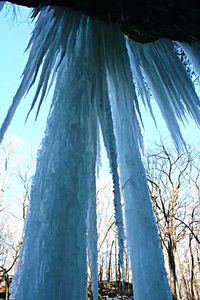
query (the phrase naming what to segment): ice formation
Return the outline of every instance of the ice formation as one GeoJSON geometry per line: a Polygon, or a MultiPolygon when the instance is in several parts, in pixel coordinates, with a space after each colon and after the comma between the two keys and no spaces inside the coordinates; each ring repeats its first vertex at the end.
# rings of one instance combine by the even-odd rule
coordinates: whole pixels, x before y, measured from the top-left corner
{"type": "Polygon", "coordinates": [[[0,2],[0,12],[3,8],[5,3],[4,2],[0,2]]]}
{"type": "Polygon", "coordinates": [[[200,47],[199,43],[195,42],[190,43],[181,42],[180,45],[184,50],[187,55],[190,59],[197,73],[200,74],[200,47]]]}
{"type": "MultiPolygon", "coordinates": [[[[23,74],[22,82],[16,94],[0,131],[1,141],[21,100],[39,77],[37,89],[30,110],[31,111],[39,98],[38,111],[50,87],[55,81],[55,88],[45,136],[38,157],[36,173],[32,185],[30,206],[25,229],[25,237],[20,259],[19,268],[14,280],[12,300],[27,300],[39,299],[43,300],[64,299],[82,300],[87,299],[87,254],[90,267],[94,300],[98,300],[97,249],[96,206],[96,188],[95,183],[99,124],[100,124],[112,174],[116,225],[119,238],[119,263],[123,272],[123,258],[124,240],[126,236],[133,272],[134,295],[136,300],[170,300],[171,296],[163,261],[162,252],[147,186],[145,171],[141,158],[142,138],[140,128],[142,120],[139,103],[141,98],[152,113],[150,95],[152,93],[158,104],[174,141],[179,149],[184,143],[179,127],[179,121],[184,121],[189,113],[198,123],[200,119],[199,109],[200,103],[190,79],[174,51],[172,41],[163,39],[147,45],[142,45],[125,38],[116,24],[107,24],[67,9],[47,7],[35,12],[36,24],[28,46],[29,58],[23,74]],[[121,189],[124,196],[124,218],[121,203],[121,189]],[[123,218],[125,220],[125,235],[123,218]]],[[[196,54],[199,50],[199,45],[190,46],[183,44],[184,49],[195,63],[196,54]]]]}
{"type": "Polygon", "coordinates": [[[142,45],[136,42],[130,41],[127,43],[130,48],[130,54],[132,65],[133,74],[140,89],[143,97],[148,105],[150,104],[147,88],[144,82],[147,82],[165,120],[170,133],[175,143],[179,148],[183,143],[183,139],[180,130],[178,121],[182,121],[186,120],[186,114],[189,113],[198,124],[200,122],[199,115],[199,99],[193,87],[193,85],[186,71],[174,51],[172,42],[161,38],[160,40],[150,44],[142,45]],[[134,64],[138,67],[137,68],[133,66],[134,64]]]}

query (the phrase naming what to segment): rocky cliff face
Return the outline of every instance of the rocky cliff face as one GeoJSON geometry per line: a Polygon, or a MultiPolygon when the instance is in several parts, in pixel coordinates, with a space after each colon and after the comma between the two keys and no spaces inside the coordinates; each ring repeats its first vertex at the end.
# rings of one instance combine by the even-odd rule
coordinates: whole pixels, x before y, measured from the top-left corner
{"type": "Polygon", "coordinates": [[[9,2],[30,7],[38,7],[42,5],[56,5],[69,7],[87,14],[106,22],[118,22],[123,32],[134,40],[144,43],[151,42],[161,37],[169,38],[173,40],[190,41],[200,41],[200,0],[122,0],[118,1],[112,0],[98,0],[94,1],[90,0],[10,0],[9,2]]]}

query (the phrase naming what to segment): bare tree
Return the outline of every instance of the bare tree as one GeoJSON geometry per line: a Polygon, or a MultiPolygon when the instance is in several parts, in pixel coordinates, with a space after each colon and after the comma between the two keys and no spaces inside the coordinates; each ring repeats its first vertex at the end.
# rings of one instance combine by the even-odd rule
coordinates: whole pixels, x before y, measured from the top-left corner
{"type": "Polygon", "coordinates": [[[190,149],[185,153],[179,153],[173,149],[173,154],[162,144],[156,153],[147,155],[147,173],[150,193],[151,195],[160,237],[163,246],[163,250],[167,263],[167,268],[169,272],[170,285],[174,300],[177,299],[190,299],[194,300],[198,299],[196,282],[194,248],[193,243],[199,245],[199,241],[197,229],[200,223],[197,213],[198,209],[199,178],[200,168],[198,169],[199,153],[195,153],[190,149]],[[189,241],[188,247],[190,255],[190,278],[186,279],[183,274],[180,277],[180,270],[182,267],[178,262],[177,256],[182,252],[187,253],[187,237],[189,241]],[[189,298],[182,295],[182,285],[181,281],[184,281],[185,295],[189,294],[189,298]],[[187,287],[189,281],[189,287],[187,287]]]}
{"type": "Polygon", "coordinates": [[[11,275],[15,272],[15,270],[19,255],[22,243],[22,230],[24,221],[26,216],[26,212],[29,201],[29,194],[31,174],[30,168],[21,165],[21,157],[20,143],[13,138],[7,137],[0,148],[0,213],[0,280],[4,287],[6,299],[8,300],[11,275]],[[18,196],[14,194],[11,188],[13,181],[21,192],[20,192],[18,196]],[[17,212],[11,208],[11,204],[15,203],[14,207],[18,208],[17,212]],[[13,197],[15,198],[11,201],[8,200],[13,197]],[[20,227],[15,225],[20,224],[20,227]]]}
{"type": "MultiPolygon", "coordinates": [[[[169,275],[171,289],[173,294],[173,298],[179,300],[195,300],[199,299],[200,282],[199,278],[200,270],[199,248],[200,240],[199,236],[200,226],[199,206],[200,202],[200,187],[199,183],[200,175],[200,157],[198,152],[188,147],[186,153],[180,153],[173,149],[170,151],[162,144],[154,152],[147,155],[147,163],[146,168],[150,192],[160,237],[162,244],[166,267],[169,275]]],[[[104,280],[120,282],[121,278],[118,267],[118,260],[117,233],[114,222],[112,204],[112,184],[107,184],[100,188],[97,194],[99,245],[98,249],[99,259],[99,282],[104,280]]],[[[129,263],[128,251],[125,248],[124,259],[124,270],[125,282],[131,282],[132,278],[129,263]]]]}

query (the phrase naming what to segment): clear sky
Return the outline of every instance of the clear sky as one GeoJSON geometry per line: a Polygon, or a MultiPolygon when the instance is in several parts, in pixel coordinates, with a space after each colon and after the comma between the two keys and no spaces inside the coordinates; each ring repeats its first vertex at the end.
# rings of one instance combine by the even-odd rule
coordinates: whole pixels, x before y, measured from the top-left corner
{"type": "MultiPolygon", "coordinates": [[[[0,15],[0,38],[1,42],[0,51],[0,125],[2,123],[13,97],[19,85],[22,72],[27,59],[27,53],[23,54],[28,43],[33,26],[29,18],[30,10],[25,8],[20,8],[17,14],[17,19],[13,21],[12,11],[3,10],[0,15]]],[[[34,121],[35,111],[31,113],[27,123],[24,125],[25,118],[30,106],[31,101],[35,90],[33,88],[21,103],[9,128],[9,132],[16,134],[26,142],[32,144],[37,147],[39,144],[44,134],[45,125],[51,99],[49,97],[42,106],[37,122],[34,121]]],[[[167,138],[169,137],[164,123],[159,113],[156,114],[159,126],[159,134],[158,134],[150,117],[143,111],[145,127],[144,137],[147,145],[152,145],[156,142],[159,142],[159,135],[163,138],[167,138]]],[[[183,135],[188,142],[198,145],[200,142],[200,132],[193,122],[190,122],[183,131],[183,135]]]]}
{"type": "MultiPolygon", "coordinates": [[[[33,26],[29,17],[30,10],[25,8],[21,8],[17,13],[17,19],[13,21],[13,14],[5,9],[0,15],[0,36],[1,40],[0,53],[0,123],[2,123],[13,97],[16,92],[21,80],[20,78],[27,59],[28,53],[23,53],[28,43],[33,26]]],[[[34,90],[33,88],[21,103],[9,128],[9,131],[19,136],[28,143],[32,144],[36,147],[40,142],[42,137],[43,137],[46,120],[49,108],[50,100],[45,102],[41,109],[41,112],[36,123],[34,120],[35,116],[35,110],[30,116],[30,117],[25,125],[24,122],[34,94],[34,90]]]]}

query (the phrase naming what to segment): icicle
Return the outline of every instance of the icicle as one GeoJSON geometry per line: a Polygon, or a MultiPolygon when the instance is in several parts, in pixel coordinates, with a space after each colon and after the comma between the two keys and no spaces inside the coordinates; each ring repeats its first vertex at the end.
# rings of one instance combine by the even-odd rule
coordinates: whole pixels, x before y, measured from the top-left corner
{"type": "MultiPolygon", "coordinates": [[[[137,73],[133,72],[136,79],[142,86],[141,78],[141,74],[144,76],[159,106],[161,111],[172,137],[179,149],[184,142],[179,127],[178,120],[183,121],[187,119],[186,113],[189,113],[192,118],[198,123],[200,119],[199,112],[200,103],[198,97],[195,92],[193,85],[187,73],[174,51],[173,47],[173,43],[168,40],[163,39],[146,45],[142,45],[136,42],[129,41],[129,46],[132,52],[130,59],[134,58],[138,63],[140,69],[139,78],[137,78],[137,73]]],[[[144,82],[141,90],[145,90],[144,82]]]]}
{"type": "MultiPolygon", "coordinates": [[[[119,182],[118,168],[117,159],[117,154],[116,145],[113,127],[112,120],[111,109],[108,101],[104,93],[104,105],[103,103],[104,109],[99,110],[99,118],[102,130],[104,142],[108,157],[112,174],[113,184],[114,201],[115,215],[115,223],[117,228],[118,234],[119,256],[119,264],[123,273],[123,265],[124,243],[125,238],[124,233],[123,217],[121,197],[119,182]]],[[[105,94],[105,89],[104,92],[105,94]]]]}
{"type": "Polygon", "coordinates": [[[109,100],[109,94],[106,79],[105,59],[102,47],[98,47],[101,42],[103,46],[103,42],[101,39],[101,32],[100,28],[106,26],[100,22],[96,21],[93,25],[94,29],[93,31],[94,45],[96,72],[96,77],[98,80],[96,83],[96,91],[97,103],[98,114],[102,132],[103,138],[109,161],[112,175],[113,183],[114,202],[115,214],[115,222],[118,233],[119,257],[119,265],[121,268],[123,274],[123,265],[124,243],[125,238],[124,231],[124,225],[122,208],[120,187],[118,169],[116,144],[113,125],[112,115],[111,108],[109,100]]]}
{"type": "MultiPolygon", "coordinates": [[[[91,162],[91,167],[89,177],[89,193],[87,217],[87,239],[88,257],[91,274],[91,283],[93,296],[93,300],[98,300],[98,244],[97,221],[96,198],[96,179],[95,172],[98,161],[97,161],[99,137],[99,133],[97,119],[97,112],[95,106],[95,110],[93,114],[90,118],[90,138],[88,147],[89,147],[91,158],[90,156],[91,162]]],[[[88,26],[91,26],[90,21],[88,26]]]]}
{"type": "Polygon", "coordinates": [[[200,44],[197,42],[185,43],[187,42],[179,42],[179,44],[184,50],[191,61],[195,69],[199,76],[200,76],[200,44]]]}
{"type": "Polygon", "coordinates": [[[130,59],[130,64],[133,77],[133,81],[134,80],[136,84],[137,92],[138,97],[142,97],[141,98],[146,109],[147,108],[148,108],[156,126],[157,128],[157,125],[154,114],[153,113],[151,105],[151,99],[150,92],[149,92],[147,84],[140,68],[140,66],[139,62],[133,54],[133,52],[131,49],[128,38],[126,38],[126,44],[128,52],[130,59]]]}
{"type": "MultiPolygon", "coordinates": [[[[92,155],[91,160],[92,160],[90,176],[91,180],[90,193],[88,204],[87,221],[87,227],[88,233],[87,238],[88,252],[88,256],[91,275],[91,284],[92,288],[93,300],[98,300],[98,245],[97,222],[96,199],[96,185],[95,170],[97,151],[97,144],[94,143],[95,139],[97,142],[97,137],[95,136],[96,137],[92,137],[92,143],[90,143],[91,147],[91,153],[92,155]]],[[[92,128],[96,128],[98,124],[94,124],[97,122],[94,115],[93,125],[92,128]]],[[[97,130],[94,130],[95,135],[97,132],[97,130]]]]}
{"type": "Polygon", "coordinates": [[[100,127],[98,127],[97,134],[97,155],[96,170],[96,175],[98,179],[99,177],[99,173],[101,166],[102,168],[101,154],[101,150],[100,135],[100,127]]]}
{"type": "Polygon", "coordinates": [[[118,29],[110,26],[103,34],[107,60],[105,57],[107,64],[109,89],[112,106],[119,157],[121,181],[125,199],[125,212],[127,239],[134,277],[133,282],[135,299],[142,300],[161,300],[171,300],[171,296],[166,273],[164,269],[162,253],[155,221],[153,214],[150,197],[148,191],[145,173],[140,154],[139,144],[141,143],[141,139],[139,127],[137,119],[136,108],[133,102],[136,96],[132,80],[128,58],[123,37],[118,29]]]}
{"type": "Polygon", "coordinates": [[[33,109],[39,97],[37,116],[44,98],[55,79],[55,90],[45,138],[38,159],[36,174],[32,185],[30,210],[25,232],[25,237],[20,260],[20,268],[15,279],[16,287],[11,299],[16,300],[36,299],[47,300],[60,299],[87,300],[86,235],[86,220],[88,216],[88,253],[92,275],[92,287],[95,300],[98,294],[97,271],[97,242],[95,206],[95,170],[97,139],[97,119],[99,117],[113,177],[115,214],[119,237],[119,260],[122,267],[123,261],[124,235],[117,158],[119,162],[121,186],[125,197],[125,216],[129,250],[134,276],[134,292],[136,300],[171,300],[159,239],[147,186],[145,172],[140,153],[143,143],[138,118],[141,117],[139,104],[132,78],[133,73],[137,87],[143,100],[151,110],[150,98],[146,86],[147,81],[159,106],[173,139],[179,148],[183,141],[177,120],[185,121],[187,112],[199,123],[199,101],[188,76],[174,52],[172,43],[164,39],[147,45],[141,45],[135,42],[128,42],[130,58],[132,62],[132,73],[124,38],[117,25],[108,25],[62,8],[46,8],[35,12],[38,17],[28,48],[30,52],[28,62],[24,70],[22,82],[14,98],[0,132],[1,140],[21,100],[34,84],[41,69],[37,88],[30,110],[33,109]]]}
{"type": "MultiPolygon", "coordinates": [[[[41,104],[48,90],[49,82],[52,84],[51,78],[56,78],[55,74],[63,57],[67,51],[67,47],[68,39],[76,39],[70,35],[71,24],[74,20],[74,30],[76,33],[78,21],[76,21],[77,15],[74,16],[70,10],[61,11],[57,9],[52,10],[47,7],[42,9],[37,20],[32,36],[28,45],[27,50],[30,50],[28,61],[23,72],[23,78],[15,96],[0,130],[0,144],[8,127],[21,100],[34,84],[41,66],[42,66],[42,71],[39,79],[38,86],[29,113],[33,108],[41,91],[41,96],[36,117],[37,117],[41,104]]],[[[74,42],[75,41],[71,41],[72,47],[74,42]]]]}
{"type": "MultiPolygon", "coordinates": [[[[90,64],[90,52],[87,46],[91,38],[86,17],[81,17],[77,12],[74,16],[70,36],[72,42],[59,67],[53,100],[53,104],[47,127],[46,134],[38,159],[36,174],[32,184],[30,210],[26,227],[23,248],[20,261],[21,267],[14,282],[15,291],[11,299],[16,300],[38,299],[47,300],[60,299],[87,300],[86,234],[86,224],[88,201],[95,191],[91,189],[94,179],[91,180],[91,172],[95,175],[95,156],[92,149],[96,148],[96,127],[93,120],[97,120],[92,98],[93,74],[93,64],[90,64]]],[[[68,17],[64,13],[63,18],[68,17]]],[[[59,14],[64,10],[60,9],[59,14]]]]}
{"type": "Polygon", "coordinates": [[[88,217],[87,215],[88,231],[87,241],[88,247],[88,255],[90,268],[91,276],[91,282],[93,297],[94,300],[98,300],[98,247],[97,225],[96,223],[97,219],[96,208],[96,193],[95,184],[94,182],[93,189],[93,193],[91,193],[91,198],[89,198],[88,217]]]}
{"type": "Polygon", "coordinates": [[[0,1],[0,13],[1,11],[2,10],[4,6],[6,1],[0,1]]]}

